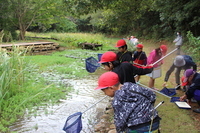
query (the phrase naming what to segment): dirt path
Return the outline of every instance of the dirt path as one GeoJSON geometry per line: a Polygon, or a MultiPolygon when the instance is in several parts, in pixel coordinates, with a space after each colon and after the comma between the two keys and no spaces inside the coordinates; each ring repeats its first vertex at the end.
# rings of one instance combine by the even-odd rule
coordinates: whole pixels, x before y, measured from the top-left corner
{"type": "MultiPolygon", "coordinates": [[[[158,111],[162,119],[161,122],[161,132],[164,133],[172,132],[174,133],[191,132],[195,132],[195,133],[200,131],[200,114],[194,113],[193,110],[194,109],[199,107],[197,103],[192,103],[191,105],[192,109],[190,110],[179,109],[174,103],[171,103],[169,98],[166,98],[159,95],[157,95],[157,102],[160,102],[161,100],[165,100],[165,104],[161,105],[163,106],[158,108],[158,111]]],[[[162,66],[162,75],[161,77],[156,79],[155,83],[155,87],[159,89],[160,90],[163,88],[162,85],[164,83],[164,79],[166,71],[169,69],[172,64],[174,59],[177,55],[176,56],[176,52],[175,52],[164,59],[164,63],[162,66]]],[[[144,48],[143,51],[145,51],[147,55],[148,56],[151,51],[156,48],[163,44],[167,45],[168,47],[168,53],[175,49],[174,45],[167,42],[162,42],[156,43],[143,41],[144,48]]],[[[174,72],[170,75],[170,77],[168,81],[167,88],[173,88],[176,86],[174,72]]],[[[144,84],[144,85],[148,86],[149,77],[145,75],[146,76],[141,76],[140,83],[144,84]]],[[[185,93],[181,90],[177,90],[176,93],[178,93],[174,96],[179,97],[181,96],[185,93]]],[[[116,132],[112,130],[108,133],[114,133],[116,132]]],[[[111,127],[113,127],[113,123],[111,123],[111,127]]],[[[185,53],[182,50],[181,54],[185,53]]],[[[183,74],[183,71],[181,71],[181,74],[183,74]]]]}

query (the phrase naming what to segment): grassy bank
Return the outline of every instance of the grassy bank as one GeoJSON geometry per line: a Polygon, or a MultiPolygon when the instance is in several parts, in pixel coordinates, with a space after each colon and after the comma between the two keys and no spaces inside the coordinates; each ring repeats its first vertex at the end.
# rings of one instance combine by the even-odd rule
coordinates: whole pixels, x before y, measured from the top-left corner
{"type": "MultiPolygon", "coordinates": [[[[20,68],[11,67],[7,70],[7,68],[2,69],[2,72],[6,71],[9,73],[9,71],[13,72],[8,81],[7,85],[10,84],[11,88],[6,90],[3,86],[0,91],[4,94],[0,98],[1,102],[0,105],[1,109],[0,116],[0,131],[5,132],[9,131],[8,127],[20,117],[22,117],[24,113],[26,108],[32,109],[31,108],[44,105],[49,104],[51,99],[51,104],[54,104],[64,97],[71,88],[67,88],[64,86],[58,86],[53,83],[49,85],[41,75],[41,73],[45,72],[49,72],[63,74],[67,75],[67,78],[86,78],[90,75],[85,69],[85,63],[84,59],[92,56],[96,58],[98,53],[103,53],[108,50],[112,49],[116,49],[114,46],[116,42],[119,38],[108,38],[103,35],[99,34],[67,33],[69,34],[59,33],[46,33],[44,34],[28,33],[27,36],[48,37],[56,38],[59,40],[49,40],[54,41],[67,48],[66,50],[60,52],[56,52],[50,55],[22,56],[12,56],[17,57],[15,61],[15,66],[20,66],[20,68]],[[88,50],[84,50],[77,48],[77,44],[86,41],[92,43],[96,43],[103,44],[103,50],[96,51],[88,50]],[[13,95],[5,96],[8,92],[6,91],[12,91],[13,95]],[[18,80],[19,74],[23,74],[20,79],[20,83],[18,80]],[[13,77],[17,77],[15,81],[12,81],[13,77]],[[14,71],[19,70],[17,75],[14,71]],[[21,65],[23,61],[23,70],[21,65]]],[[[166,102],[158,108],[159,113],[162,118],[161,125],[162,133],[167,133],[172,132],[177,133],[188,132],[197,133],[198,131],[195,125],[197,125],[198,121],[194,121],[194,119],[191,115],[192,111],[188,110],[179,109],[174,103],[170,103],[169,98],[157,94],[157,103],[164,100],[166,102]]],[[[149,40],[140,40],[144,45],[144,50],[148,55],[153,49],[157,48],[161,44],[166,44],[170,51],[174,48],[171,43],[163,42],[156,42],[149,40]]],[[[155,87],[161,89],[165,73],[171,65],[172,61],[175,56],[175,53],[164,59],[164,64],[162,68],[163,73],[161,78],[156,79],[155,87]]],[[[174,74],[172,74],[168,83],[168,87],[175,87],[174,78],[174,74]]],[[[148,85],[149,77],[145,76],[141,76],[141,83],[148,85]]],[[[181,92],[177,92],[177,96],[181,95],[181,92]]],[[[30,41],[39,41],[37,40],[27,40],[30,41]]],[[[37,111],[36,108],[33,113],[37,111]]]]}

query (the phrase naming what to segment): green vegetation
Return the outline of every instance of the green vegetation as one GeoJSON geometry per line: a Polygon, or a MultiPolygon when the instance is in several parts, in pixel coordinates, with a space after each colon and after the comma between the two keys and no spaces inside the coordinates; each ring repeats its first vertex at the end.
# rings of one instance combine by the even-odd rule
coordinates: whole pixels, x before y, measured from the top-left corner
{"type": "Polygon", "coordinates": [[[188,43],[187,41],[185,45],[183,45],[184,50],[186,54],[191,55],[196,63],[200,64],[200,59],[199,61],[200,53],[200,37],[194,37],[192,33],[189,31],[187,34],[188,43]]]}
{"type": "MultiPolygon", "coordinates": [[[[7,54],[5,51],[1,51],[0,56],[1,65],[0,68],[1,73],[0,88],[0,129],[1,132],[7,132],[9,128],[8,127],[13,123],[20,117],[24,115],[26,109],[32,109],[33,107],[49,105],[57,103],[60,99],[65,98],[65,96],[71,89],[72,88],[67,88],[63,86],[58,87],[54,84],[46,85],[45,82],[44,78],[41,77],[36,64],[31,63],[30,60],[26,60],[25,57],[26,58],[23,54],[23,52],[20,52],[19,49],[15,48],[13,52],[7,54]]],[[[38,110],[37,109],[36,107],[34,111],[38,110]]]]}
{"type": "MultiPolygon", "coordinates": [[[[55,41],[56,42],[67,48],[66,50],[58,52],[53,53],[50,55],[39,55],[31,56],[25,55],[16,48],[14,52],[7,54],[2,51],[0,55],[1,55],[1,79],[2,77],[0,92],[0,101],[1,99],[0,106],[0,131],[5,132],[9,131],[9,126],[13,123],[19,118],[23,116],[27,107],[28,107],[30,115],[37,114],[37,108],[41,106],[52,105],[58,103],[60,99],[65,98],[67,92],[73,88],[67,88],[64,86],[58,86],[53,83],[49,84],[41,75],[41,73],[56,73],[59,75],[63,74],[67,75],[67,78],[85,78],[89,76],[89,74],[85,69],[85,64],[84,60],[88,57],[92,56],[96,58],[98,53],[103,53],[108,50],[112,49],[116,49],[114,46],[117,40],[121,38],[108,38],[101,34],[77,33],[79,34],[71,33],[47,33],[39,34],[28,32],[28,36],[47,37],[53,37],[59,40],[55,41]],[[94,42],[103,44],[103,50],[96,51],[77,48],[77,44],[80,42],[94,42]],[[68,39],[71,41],[66,41],[68,39]]],[[[191,112],[188,110],[182,110],[177,108],[174,103],[170,103],[170,99],[165,97],[158,94],[157,97],[157,103],[164,100],[166,102],[158,108],[159,113],[162,118],[161,125],[162,131],[163,133],[174,132],[190,132],[197,133],[197,128],[195,127],[196,121],[190,116],[191,112]]],[[[163,73],[161,78],[156,79],[155,87],[161,89],[160,87],[162,86],[164,75],[167,70],[170,66],[175,55],[176,54],[171,54],[168,58],[164,60],[164,65],[162,69],[163,73]]],[[[156,42],[152,40],[148,40],[138,39],[144,46],[144,50],[148,55],[151,51],[159,46],[162,42],[156,42]]],[[[168,82],[169,86],[167,87],[173,87],[175,86],[173,74],[168,82]]],[[[141,78],[141,83],[147,85],[148,77],[143,75],[141,78]]],[[[168,47],[170,52],[174,48],[173,44],[168,42],[164,42],[168,47]]],[[[181,93],[177,93],[177,96],[183,95],[181,93]]],[[[48,110],[44,110],[44,112],[48,113],[48,110]]]]}
{"type": "Polygon", "coordinates": [[[185,1],[181,0],[141,0],[128,0],[124,1],[118,0],[69,0],[65,1],[61,0],[13,0],[9,1],[5,0],[1,0],[0,13],[0,41],[11,41],[17,39],[24,40],[25,38],[26,31],[39,32],[77,32],[100,33],[110,35],[124,35],[128,36],[132,35],[149,39],[169,39],[174,38],[174,36],[177,31],[181,32],[184,37],[187,33],[190,30],[195,37],[200,35],[199,15],[200,11],[199,7],[200,1],[196,0],[185,1]],[[16,35],[15,30],[20,30],[20,35],[16,35]]]}

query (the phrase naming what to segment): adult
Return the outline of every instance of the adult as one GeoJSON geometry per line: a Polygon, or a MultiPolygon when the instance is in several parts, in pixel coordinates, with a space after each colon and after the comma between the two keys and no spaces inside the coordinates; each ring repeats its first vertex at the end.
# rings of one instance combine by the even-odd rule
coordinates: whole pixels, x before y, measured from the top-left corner
{"type": "MultiPolygon", "coordinates": [[[[165,45],[161,45],[161,46],[157,48],[150,52],[150,53],[147,59],[147,63],[148,65],[151,64],[155,63],[157,61],[161,58],[162,58],[162,56],[166,54],[167,50],[167,46],[165,45]]],[[[163,64],[163,60],[162,60],[156,64],[154,64],[154,71],[153,69],[152,73],[146,75],[150,77],[149,82],[149,87],[153,89],[154,89],[158,90],[154,87],[155,81],[155,79],[161,77],[161,65],[163,64]]]]}
{"type": "Polygon", "coordinates": [[[123,39],[119,40],[118,39],[116,46],[114,47],[117,47],[119,52],[117,54],[117,61],[118,59],[120,63],[124,62],[128,62],[132,63],[132,52],[129,52],[127,49],[128,47],[125,40],[123,39]]]}
{"type": "Polygon", "coordinates": [[[105,52],[101,57],[101,59],[99,63],[103,63],[102,64],[106,71],[112,71],[118,74],[120,81],[121,85],[122,84],[125,82],[130,82],[135,83],[135,81],[134,76],[137,75],[144,75],[152,72],[153,69],[151,65],[146,67],[140,68],[137,67],[132,65],[132,64],[128,62],[120,63],[119,62],[117,59],[117,57],[116,53],[115,53],[111,51],[107,51],[109,52],[105,52]]]}
{"type": "MultiPolygon", "coordinates": [[[[190,104],[191,100],[191,98],[194,98],[197,102],[200,107],[200,74],[195,71],[192,69],[188,69],[184,72],[185,80],[184,82],[188,82],[190,86],[189,87],[186,93],[184,93],[186,94],[180,97],[180,101],[185,101],[183,100],[188,99],[190,104]]],[[[200,108],[198,108],[196,109],[192,110],[197,113],[200,113],[200,108]]]]}
{"type": "Polygon", "coordinates": [[[193,60],[191,56],[187,55],[179,55],[177,56],[176,56],[173,62],[173,63],[169,69],[166,73],[164,80],[163,86],[166,86],[168,80],[171,74],[174,70],[176,68],[175,74],[175,78],[177,86],[176,89],[178,89],[176,90],[181,89],[180,84],[180,74],[181,70],[186,70],[191,68],[192,66],[194,71],[198,70],[197,69],[197,66],[195,62],[193,60]]]}
{"type": "MultiPolygon", "coordinates": [[[[137,47],[137,51],[134,51],[133,54],[133,63],[135,66],[139,66],[137,65],[142,66],[146,66],[147,62],[147,58],[146,54],[143,50],[143,47],[145,47],[141,44],[137,44],[136,49],[137,47]]],[[[138,82],[140,78],[140,75],[136,76],[135,80],[137,81],[135,82],[138,82]]]]}
{"type": "Polygon", "coordinates": [[[154,104],[156,99],[156,96],[154,92],[146,88],[144,88],[136,84],[130,82],[126,82],[122,85],[119,81],[119,78],[117,74],[113,72],[106,72],[99,77],[98,82],[98,87],[94,89],[97,90],[101,90],[108,96],[113,97],[112,106],[114,110],[114,121],[117,132],[118,133],[124,133],[122,132],[131,133],[138,133],[142,132],[143,133],[157,130],[159,127],[160,116],[159,118],[158,113],[154,108],[154,104]]]}
{"type": "Polygon", "coordinates": [[[135,36],[131,36],[130,41],[133,46],[135,46],[139,43],[137,38],[135,36]]]}
{"type": "Polygon", "coordinates": [[[180,55],[180,48],[183,43],[183,39],[181,33],[182,32],[177,32],[177,36],[174,40],[173,42],[175,43],[176,48],[178,48],[177,53],[177,55],[180,55]]]}

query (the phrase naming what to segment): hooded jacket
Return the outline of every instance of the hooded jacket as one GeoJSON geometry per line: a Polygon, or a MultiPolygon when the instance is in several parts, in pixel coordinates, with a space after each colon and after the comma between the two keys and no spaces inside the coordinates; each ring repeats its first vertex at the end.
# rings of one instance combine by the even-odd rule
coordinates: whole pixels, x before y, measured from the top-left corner
{"type": "Polygon", "coordinates": [[[114,111],[114,119],[117,132],[120,133],[124,131],[129,127],[136,127],[139,125],[150,122],[152,117],[155,118],[158,116],[157,112],[158,111],[154,110],[154,103],[156,99],[156,96],[154,92],[146,88],[144,88],[136,84],[130,82],[126,82],[121,88],[121,89],[116,91],[115,94],[112,104],[114,111]]]}

